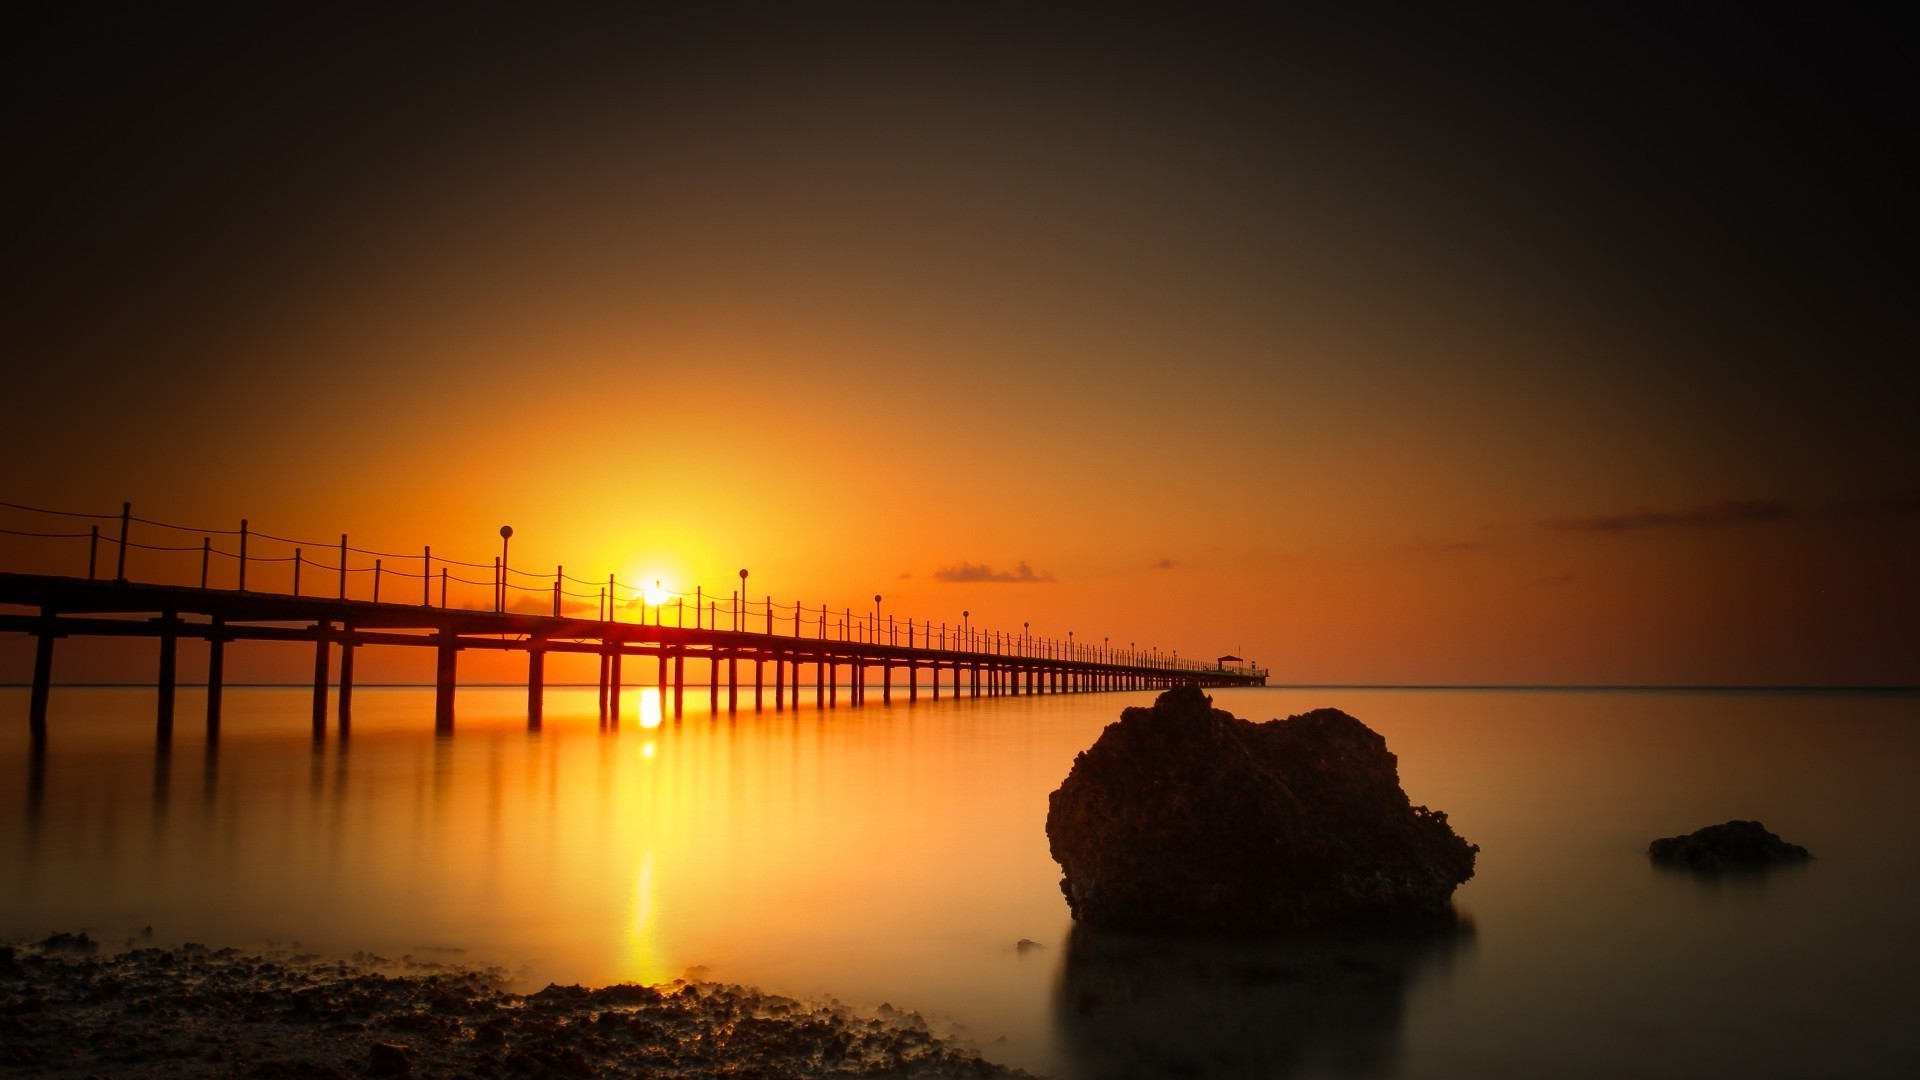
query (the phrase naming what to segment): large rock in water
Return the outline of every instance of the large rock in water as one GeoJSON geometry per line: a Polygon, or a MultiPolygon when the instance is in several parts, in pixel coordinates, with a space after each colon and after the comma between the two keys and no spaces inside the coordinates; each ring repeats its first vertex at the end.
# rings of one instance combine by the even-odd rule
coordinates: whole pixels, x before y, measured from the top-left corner
{"type": "Polygon", "coordinates": [[[1334,708],[1257,724],[1216,709],[1197,687],[1163,693],[1151,708],[1130,708],[1076,759],[1064,783],[1051,794],[1047,826],[1052,856],[1063,867],[1062,889],[1076,920],[1124,930],[1203,932],[1290,929],[1338,923],[1448,917],[1453,889],[1472,876],[1477,848],[1454,833],[1443,814],[1410,804],[1397,779],[1397,761],[1380,735],[1334,708]]]}

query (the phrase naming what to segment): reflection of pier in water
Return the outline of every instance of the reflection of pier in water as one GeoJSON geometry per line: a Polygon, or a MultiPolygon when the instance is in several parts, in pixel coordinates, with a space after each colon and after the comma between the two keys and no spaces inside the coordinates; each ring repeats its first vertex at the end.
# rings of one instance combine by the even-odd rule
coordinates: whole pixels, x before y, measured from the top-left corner
{"type": "Polygon", "coordinates": [[[258,585],[261,566],[292,571],[289,593],[247,589],[248,539],[291,543],[238,528],[236,551],[217,550],[210,535],[197,546],[143,544],[130,539],[131,510],[125,506],[117,517],[120,534],[6,532],[85,544],[87,578],[0,572],[0,604],[31,609],[32,613],[0,614],[0,631],[30,634],[37,640],[29,718],[35,739],[44,738],[56,639],[73,636],[154,638],[159,642],[157,726],[164,742],[173,724],[179,638],[207,641],[208,732],[219,731],[227,643],[242,641],[305,642],[314,646],[312,724],[317,735],[328,725],[331,649],[340,648],[334,712],[343,726],[350,722],[356,650],[367,645],[433,649],[436,656],[436,727],[451,730],[459,653],[467,649],[526,653],[529,725],[541,723],[547,654],[597,654],[601,716],[618,718],[625,659],[655,660],[654,680],[677,718],[683,713],[688,660],[705,664],[709,710],[736,712],[750,662],[754,709],[764,709],[770,664],[773,708],[799,707],[803,688],[811,687],[815,708],[839,705],[843,668],[849,705],[865,704],[877,672],[880,702],[891,704],[898,672],[910,703],[921,695],[985,696],[1265,684],[1265,671],[1203,664],[1132,647],[1046,638],[886,616],[864,613],[746,598],[744,587],[724,601],[697,593],[654,599],[635,589],[639,621],[620,621],[619,583],[607,578],[593,619],[568,613],[574,596],[563,568],[538,575],[507,566],[504,546],[489,582],[454,578],[448,568],[483,565],[439,558],[423,547],[416,572],[384,566],[389,555],[356,567],[346,537],[324,549],[338,555],[333,566],[310,559],[296,546],[289,557],[251,556],[258,585]],[[198,555],[198,586],[128,581],[125,561],[129,548],[198,555]],[[490,610],[449,605],[449,582],[488,586],[490,610]],[[414,580],[418,604],[380,600],[382,579],[414,580]],[[209,587],[215,557],[236,562],[234,588],[209,587]],[[516,590],[537,597],[547,612],[516,611],[507,598],[516,590]],[[117,549],[114,578],[97,575],[102,544],[117,549]],[[331,596],[302,595],[301,568],[320,579],[331,596]],[[369,584],[367,599],[350,598],[349,578],[369,584]],[[514,577],[552,579],[538,588],[515,584],[514,577]]]}

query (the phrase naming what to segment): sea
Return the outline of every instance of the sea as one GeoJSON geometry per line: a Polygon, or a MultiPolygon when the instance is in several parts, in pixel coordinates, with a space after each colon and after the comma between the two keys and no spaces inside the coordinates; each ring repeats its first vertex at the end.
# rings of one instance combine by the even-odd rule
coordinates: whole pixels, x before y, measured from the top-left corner
{"type": "Polygon", "coordinates": [[[0,689],[0,939],[83,931],[105,943],[202,944],[489,968],[512,989],[702,978],[865,1008],[911,1010],[992,1060],[1055,1077],[1920,1077],[1920,694],[1912,691],[1241,688],[1212,690],[1215,706],[1255,721],[1338,707],[1384,735],[1411,801],[1440,810],[1479,851],[1476,875],[1455,893],[1458,925],[1444,931],[1199,940],[1099,934],[1071,922],[1045,835],[1048,795],[1122,708],[1151,703],[1150,691],[915,702],[794,708],[708,712],[703,693],[676,719],[655,687],[627,687],[619,716],[603,723],[594,687],[549,687],[543,724],[530,731],[523,687],[462,687],[452,734],[435,735],[431,687],[356,687],[351,725],[312,732],[310,688],[228,688],[218,739],[202,730],[202,690],[181,688],[172,739],[156,740],[152,688],[54,687],[47,744],[32,748],[25,688],[0,689]],[[1733,819],[1752,819],[1815,853],[1812,861],[1755,874],[1701,876],[1651,865],[1648,841],[1733,819]]]}

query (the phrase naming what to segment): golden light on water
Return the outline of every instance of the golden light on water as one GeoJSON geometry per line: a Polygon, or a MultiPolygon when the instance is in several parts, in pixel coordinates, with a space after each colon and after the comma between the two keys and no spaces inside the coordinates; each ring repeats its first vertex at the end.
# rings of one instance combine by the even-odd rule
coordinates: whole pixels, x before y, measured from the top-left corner
{"type": "MultiPolygon", "coordinates": [[[[627,977],[634,981],[650,985],[666,982],[676,974],[669,970],[658,946],[657,900],[653,877],[653,856],[651,850],[643,854],[634,884],[631,902],[631,916],[627,941],[627,977]]],[[[651,751],[653,747],[649,743],[646,750],[651,751]]]]}

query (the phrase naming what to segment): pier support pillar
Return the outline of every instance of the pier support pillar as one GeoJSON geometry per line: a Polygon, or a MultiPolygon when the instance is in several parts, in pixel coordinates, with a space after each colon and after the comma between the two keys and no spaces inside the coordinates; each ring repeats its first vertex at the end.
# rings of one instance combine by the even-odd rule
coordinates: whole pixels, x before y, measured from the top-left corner
{"type": "Polygon", "coordinates": [[[177,635],[174,628],[178,620],[174,614],[166,613],[159,618],[160,637],[156,721],[156,738],[163,742],[170,740],[173,728],[177,679],[177,635]]]}
{"type": "Polygon", "coordinates": [[[828,679],[827,686],[829,707],[837,707],[838,674],[837,673],[838,665],[834,663],[826,664],[828,679]]]}
{"type": "Polygon", "coordinates": [[[774,662],[775,672],[775,693],[776,711],[784,711],[785,703],[785,680],[786,662],[784,658],[776,657],[774,662]]]}
{"type": "MultiPolygon", "coordinates": [[[[37,634],[34,668],[29,713],[30,730],[33,742],[37,745],[44,743],[46,736],[46,720],[48,708],[54,644],[54,636],[50,629],[37,634]]],[[[43,612],[44,616],[51,622],[51,612],[43,612]]]]}
{"type": "Polygon", "coordinates": [[[341,737],[345,738],[351,719],[355,659],[358,646],[351,642],[342,640],[338,682],[338,696],[336,706],[336,717],[341,737]]]}
{"type": "Polygon", "coordinates": [[[453,633],[443,630],[439,635],[440,640],[437,651],[435,716],[435,734],[452,734],[454,719],[454,700],[458,652],[453,633]]]}
{"type": "Polygon", "coordinates": [[[709,716],[718,715],[718,682],[719,662],[718,653],[710,649],[708,654],[709,664],[709,716]]]}
{"type": "Polygon", "coordinates": [[[681,717],[683,712],[684,668],[684,650],[676,649],[673,654],[672,684],[673,694],[673,702],[672,706],[673,716],[677,719],[681,717]]]}
{"type": "Polygon", "coordinates": [[[609,680],[611,661],[611,657],[608,652],[602,650],[599,659],[598,694],[598,705],[600,718],[604,723],[608,710],[609,680]]]}
{"type": "Polygon", "coordinates": [[[544,702],[544,671],[545,649],[535,647],[528,650],[528,670],[527,693],[528,731],[540,730],[543,722],[544,702]]]}
{"type": "Polygon", "coordinates": [[[883,674],[882,683],[882,697],[883,705],[891,705],[891,678],[893,665],[889,662],[883,662],[881,666],[883,674]]]}
{"type": "Polygon", "coordinates": [[[226,642],[221,632],[225,622],[217,617],[213,622],[213,630],[208,639],[208,662],[206,682],[206,736],[209,746],[217,741],[221,720],[224,683],[224,650],[226,642]]]}
{"type": "Polygon", "coordinates": [[[907,665],[909,704],[917,703],[917,672],[918,664],[910,661],[907,665]]]}
{"type": "Polygon", "coordinates": [[[317,740],[324,737],[327,725],[327,702],[330,643],[327,635],[331,628],[331,623],[322,622],[313,627],[316,633],[313,689],[311,714],[313,735],[317,740]]]}
{"type": "Polygon", "coordinates": [[[727,660],[727,711],[731,714],[737,712],[738,677],[738,664],[737,655],[729,653],[727,660]]]}
{"type": "Polygon", "coordinates": [[[754,664],[754,688],[755,692],[754,711],[761,712],[763,705],[762,699],[763,695],[763,660],[756,657],[754,664]]]}
{"type": "Polygon", "coordinates": [[[618,727],[621,715],[621,693],[623,681],[623,652],[616,650],[611,655],[607,721],[610,726],[618,727]]]}

